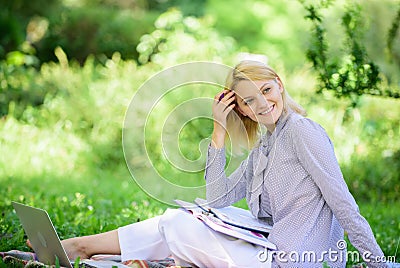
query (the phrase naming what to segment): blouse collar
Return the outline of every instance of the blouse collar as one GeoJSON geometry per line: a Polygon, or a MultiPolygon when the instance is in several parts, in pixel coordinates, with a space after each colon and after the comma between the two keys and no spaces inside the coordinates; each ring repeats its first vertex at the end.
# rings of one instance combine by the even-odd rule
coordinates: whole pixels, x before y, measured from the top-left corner
{"type": "Polygon", "coordinates": [[[281,115],[277,121],[276,124],[275,128],[273,132],[268,131],[260,137],[260,145],[263,145],[261,146],[266,147],[270,145],[272,141],[276,139],[279,135],[281,131],[282,130],[293,113],[293,109],[292,111],[290,108],[285,112],[283,111],[281,115]]]}

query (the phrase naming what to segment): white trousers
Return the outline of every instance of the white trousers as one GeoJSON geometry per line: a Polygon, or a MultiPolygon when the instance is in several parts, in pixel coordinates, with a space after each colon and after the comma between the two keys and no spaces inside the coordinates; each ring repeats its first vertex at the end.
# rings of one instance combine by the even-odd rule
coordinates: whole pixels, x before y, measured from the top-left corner
{"type": "Polygon", "coordinates": [[[156,260],[172,257],[178,265],[185,266],[210,267],[271,267],[270,261],[260,261],[260,252],[266,253],[263,247],[254,245],[246,242],[214,231],[210,229],[200,221],[185,211],[178,209],[167,209],[163,215],[119,228],[118,232],[122,261],[135,259],[156,260]]]}

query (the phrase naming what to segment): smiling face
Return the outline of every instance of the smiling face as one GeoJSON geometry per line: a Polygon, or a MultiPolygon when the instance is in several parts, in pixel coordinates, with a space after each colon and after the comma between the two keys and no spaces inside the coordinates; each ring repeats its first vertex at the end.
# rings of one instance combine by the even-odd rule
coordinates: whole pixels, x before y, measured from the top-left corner
{"type": "Polygon", "coordinates": [[[237,107],[240,113],[261,124],[265,125],[269,131],[273,131],[275,124],[281,115],[283,110],[284,105],[282,97],[283,87],[278,78],[270,80],[262,80],[258,81],[242,80],[237,84],[235,88],[237,107]]]}

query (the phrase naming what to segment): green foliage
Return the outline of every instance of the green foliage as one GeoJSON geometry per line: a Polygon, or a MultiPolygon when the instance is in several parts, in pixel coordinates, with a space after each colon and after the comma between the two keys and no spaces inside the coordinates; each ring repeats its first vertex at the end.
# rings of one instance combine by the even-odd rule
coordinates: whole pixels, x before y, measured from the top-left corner
{"type": "MultiPolygon", "coordinates": [[[[34,107],[42,104],[44,100],[44,96],[49,93],[51,93],[51,88],[48,88],[42,84],[40,80],[37,79],[37,72],[34,68],[14,65],[7,64],[6,62],[0,62],[0,80],[2,81],[0,85],[0,116],[9,115],[14,115],[17,119],[21,117],[26,108],[30,107],[34,107]]],[[[26,55],[21,54],[22,58],[26,55]]]]}
{"type": "Polygon", "coordinates": [[[338,58],[331,58],[328,52],[329,47],[326,38],[326,30],[324,26],[323,16],[320,13],[322,9],[330,6],[332,2],[324,2],[320,5],[302,3],[308,13],[305,17],[311,21],[313,26],[313,31],[312,40],[307,51],[307,58],[313,65],[313,67],[318,74],[320,84],[317,92],[320,93],[324,90],[328,90],[334,92],[335,96],[339,98],[343,97],[349,99],[352,107],[357,106],[360,96],[365,95],[375,95],[396,98],[400,97],[398,86],[393,85],[391,89],[386,88],[381,84],[382,74],[377,64],[371,60],[367,54],[362,38],[365,31],[364,18],[361,12],[361,6],[354,3],[348,4],[342,16],[342,24],[345,36],[345,40],[342,46],[344,51],[343,55],[338,58]]]}
{"type": "Polygon", "coordinates": [[[145,11],[140,7],[132,8],[128,7],[112,6],[112,4],[94,5],[89,3],[69,6],[60,1],[37,1],[29,1],[21,0],[9,2],[0,12],[0,31],[8,34],[0,36],[0,58],[4,58],[9,52],[19,51],[24,42],[28,42],[36,48],[35,53],[42,63],[56,59],[52,53],[57,46],[61,46],[73,58],[83,63],[88,56],[92,54],[99,56],[111,57],[114,52],[118,51],[123,58],[138,58],[135,48],[143,34],[152,30],[152,25],[159,12],[145,11]]]}
{"type": "Polygon", "coordinates": [[[230,1],[228,5],[225,1],[213,0],[207,0],[206,15],[215,21],[215,28],[222,34],[234,38],[238,45],[240,52],[247,52],[265,55],[272,66],[285,68],[292,70],[303,67],[305,62],[304,47],[305,38],[307,35],[307,24],[303,18],[301,11],[301,7],[297,1],[270,1],[248,0],[245,1],[237,0],[230,1]]]}
{"type": "Polygon", "coordinates": [[[153,28],[152,24],[155,18],[155,14],[150,12],[144,13],[129,11],[122,12],[121,10],[111,9],[106,6],[96,6],[91,8],[83,7],[79,7],[64,9],[60,10],[61,14],[55,14],[49,17],[49,28],[44,38],[35,44],[38,57],[43,61],[54,60],[54,56],[48,53],[59,46],[69,55],[80,62],[83,63],[89,55],[104,55],[108,58],[115,52],[119,52],[124,59],[133,59],[137,58],[137,53],[135,49],[141,36],[153,28]]]}
{"type": "Polygon", "coordinates": [[[79,268],[80,259],[79,255],[74,261],[74,268],[79,268]]]}
{"type": "Polygon", "coordinates": [[[235,42],[230,38],[221,36],[219,33],[212,29],[213,25],[211,21],[206,18],[201,19],[193,17],[184,17],[181,11],[177,9],[171,9],[160,15],[155,22],[155,30],[148,34],[143,35],[140,39],[137,49],[139,55],[138,59],[139,63],[144,64],[148,62],[152,62],[163,65],[182,63],[182,59],[189,60],[206,60],[210,61],[215,60],[220,61],[229,57],[235,49],[235,42]]]}
{"type": "Polygon", "coordinates": [[[56,255],[55,262],[55,266],[56,268],[60,268],[60,265],[58,257],[56,255]]]}
{"type": "Polygon", "coordinates": [[[24,28],[16,17],[12,16],[11,12],[6,9],[0,9],[0,32],[2,33],[0,37],[0,58],[4,58],[6,52],[16,47],[23,42],[25,36],[23,30],[24,28]]]}
{"type": "Polygon", "coordinates": [[[234,37],[238,42],[247,46],[253,51],[254,47],[257,43],[255,40],[259,39],[263,33],[259,30],[263,28],[263,19],[255,12],[255,1],[246,1],[234,0],[228,5],[222,1],[210,1],[208,12],[216,17],[216,27],[224,34],[234,37]],[[236,14],[239,9],[241,10],[240,15],[236,14]]]}
{"type": "Polygon", "coordinates": [[[161,12],[162,13],[166,12],[167,10],[174,7],[177,8],[182,11],[183,15],[186,16],[192,16],[199,17],[203,16],[205,12],[206,0],[193,0],[189,1],[185,0],[170,0],[166,1],[154,0],[149,0],[148,3],[148,8],[151,10],[157,10],[161,12]]]}
{"type": "Polygon", "coordinates": [[[26,18],[27,17],[35,15],[44,15],[51,12],[61,4],[61,0],[38,0],[34,1],[24,0],[16,0],[14,1],[8,1],[2,2],[2,10],[7,10],[12,13],[16,13],[26,18]]]}
{"type": "Polygon", "coordinates": [[[398,36],[400,36],[400,30],[399,32],[400,22],[400,2],[396,17],[393,19],[392,24],[388,32],[387,39],[387,49],[388,47],[390,57],[390,61],[394,61],[395,62],[400,66],[400,52],[397,47],[397,51],[394,46],[397,35],[398,36]]]}
{"type": "Polygon", "coordinates": [[[60,0],[39,0],[35,1],[23,0],[18,0],[14,1],[2,1],[0,12],[0,59],[5,57],[8,52],[18,50],[26,39],[26,28],[31,18],[35,16],[45,16],[54,12],[60,4],[60,0]]]}
{"type": "Polygon", "coordinates": [[[347,165],[343,165],[342,170],[345,176],[351,184],[351,187],[357,200],[368,201],[376,200],[380,202],[384,202],[390,200],[396,200],[399,195],[400,197],[400,176],[398,172],[393,172],[396,170],[400,170],[400,151],[391,152],[390,149],[379,154],[371,153],[366,156],[359,156],[353,155],[351,158],[351,162],[347,165]],[[360,193],[366,193],[371,189],[375,190],[367,196],[360,193]],[[379,161],[379,165],[370,165],[374,160],[379,161]]]}

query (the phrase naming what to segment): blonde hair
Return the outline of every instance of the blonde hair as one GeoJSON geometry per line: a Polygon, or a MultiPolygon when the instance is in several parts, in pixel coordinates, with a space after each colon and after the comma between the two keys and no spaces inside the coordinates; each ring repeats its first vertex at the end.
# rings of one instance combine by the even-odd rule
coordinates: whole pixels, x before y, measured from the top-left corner
{"type": "MultiPolygon", "coordinates": [[[[259,124],[248,117],[241,114],[237,109],[237,104],[235,109],[230,112],[227,117],[227,133],[231,140],[231,144],[236,145],[232,147],[232,152],[239,153],[244,149],[251,149],[256,143],[260,135],[260,131],[259,124]]],[[[243,80],[254,81],[278,79],[283,84],[278,75],[274,70],[263,63],[258,61],[249,60],[245,60],[236,65],[230,72],[227,77],[225,85],[226,89],[234,91],[238,83],[243,80]]],[[[293,100],[283,86],[282,96],[283,102],[283,114],[286,114],[289,109],[293,110],[295,112],[304,116],[306,115],[305,109],[293,100]]]]}

